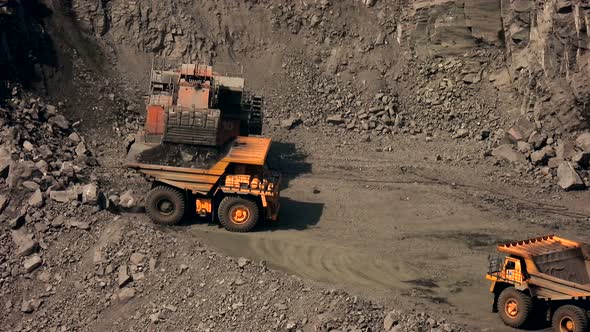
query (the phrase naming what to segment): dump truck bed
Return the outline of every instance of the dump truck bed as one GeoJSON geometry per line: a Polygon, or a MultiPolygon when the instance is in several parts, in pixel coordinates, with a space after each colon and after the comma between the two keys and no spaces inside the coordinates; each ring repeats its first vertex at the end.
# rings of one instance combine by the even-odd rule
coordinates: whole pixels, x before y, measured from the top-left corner
{"type": "Polygon", "coordinates": [[[156,180],[180,188],[190,190],[195,193],[208,193],[211,189],[219,180],[221,176],[225,174],[227,168],[231,163],[261,166],[265,164],[266,159],[271,143],[270,138],[254,137],[242,137],[240,136],[231,142],[226,150],[218,157],[216,162],[209,167],[197,168],[199,167],[185,167],[167,166],[154,163],[128,162],[126,166],[130,168],[135,169],[156,180]]]}
{"type": "Polygon", "coordinates": [[[525,261],[529,287],[538,296],[550,299],[565,299],[575,297],[590,297],[590,256],[587,248],[584,244],[550,235],[542,237],[502,244],[497,247],[499,251],[514,256],[523,258],[525,261]]]}

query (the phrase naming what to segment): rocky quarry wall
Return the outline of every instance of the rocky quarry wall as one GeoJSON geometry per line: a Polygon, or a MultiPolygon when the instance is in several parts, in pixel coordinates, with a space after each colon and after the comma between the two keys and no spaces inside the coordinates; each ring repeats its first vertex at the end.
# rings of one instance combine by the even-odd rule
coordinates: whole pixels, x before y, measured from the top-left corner
{"type": "Polygon", "coordinates": [[[130,50],[187,60],[202,57],[215,57],[217,53],[229,46],[233,52],[244,54],[264,49],[264,43],[256,40],[272,39],[272,33],[286,30],[294,35],[304,35],[305,30],[322,31],[325,26],[342,24],[337,16],[329,16],[330,12],[345,6],[357,16],[367,19],[377,16],[377,21],[365,21],[365,25],[378,25],[379,35],[373,37],[394,44],[396,40],[402,50],[407,46],[421,56],[458,56],[478,48],[490,48],[503,52],[505,68],[498,68],[498,78],[509,83],[521,95],[518,111],[552,130],[570,130],[588,126],[590,91],[590,56],[588,50],[590,15],[590,2],[586,0],[495,0],[477,1],[455,0],[417,0],[345,1],[341,3],[325,0],[301,2],[267,1],[234,2],[230,1],[205,1],[196,6],[190,1],[166,2],[138,1],[100,1],[74,0],[71,7],[83,28],[103,39],[122,53],[130,50]],[[371,7],[369,12],[349,8],[357,5],[371,7]]]}
{"type": "Polygon", "coordinates": [[[539,168],[540,172],[551,178],[556,176],[563,189],[583,188],[588,166],[587,129],[589,124],[590,106],[590,54],[588,50],[590,15],[590,1],[548,0],[506,0],[470,1],[416,0],[408,15],[411,19],[404,26],[411,46],[421,56],[461,56],[477,48],[494,48],[502,53],[503,61],[493,70],[488,73],[488,79],[506,93],[499,94],[498,99],[515,98],[515,103],[501,111],[512,116],[511,121],[514,125],[495,141],[496,146],[491,153],[494,157],[514,163],[531,163],[539,168]],[[538,145],[539,136],[543,143],[538,145]]]}
{"type": "Polygon", "coordinates": [[[461,54],[475,47],[494,45],[505,52],[505,62],[509,77],[502,74],[504,79],[510,79],[513,88],[521,95],[520,112],[541,123],[549,130],[567,130],[588,126],[588,121],[590,90],[590,56],[588,51],[590,15],[590,1],[546,0],[504,0],[472,1],[416,0],[414,4],[415,30],[411,32],[416,49],[421,53],[442,54],[461,54]]]}

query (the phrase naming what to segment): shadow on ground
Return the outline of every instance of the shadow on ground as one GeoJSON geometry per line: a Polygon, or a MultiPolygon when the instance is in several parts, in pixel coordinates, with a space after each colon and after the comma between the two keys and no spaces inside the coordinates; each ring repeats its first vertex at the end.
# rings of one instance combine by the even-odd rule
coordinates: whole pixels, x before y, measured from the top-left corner
{"type": "Polygon", "coordinates": [[[311,173],[312,169],[311,164],[305,161],[308,155],[296,148],[295,144],[291,143],[273,141],[267,158],[267,163],[270,169],[281,173],[282,177],[281,189],[288,188],[291,180],[303,174],[311,173]]]}
{"type": "Polygon", "coordinates": [[[262,223],[257,227],[255,231],[266,231],[289,230],[303,230],[314,227],[318,224],[323,212],[324,204],[322,203],[306,202],[297,201],[286,198],[281,198],[281,208],[278,221],[262,223]]]}
{"type": "MultiPolygon", "coordinates": [[[[314,227],[318,224],[323,212],[324,203],[303,202],[292,200],[288,198],[281,198],[281,209],[279,215],[279,220],[275,221],[260,221],[252,232],[260,232],[284,230],[303,230],[314,227]]],[[[197,224],[208,224],[215,227],[223,228],[219,221],[211,222],[206,218],[199,217],[194,213],[190,212],[185,214],[182,221],[177,225],[181,227],[190,226],[197,224]]],[[[142,212],[138,210],[137,213],[142,212]]]]}

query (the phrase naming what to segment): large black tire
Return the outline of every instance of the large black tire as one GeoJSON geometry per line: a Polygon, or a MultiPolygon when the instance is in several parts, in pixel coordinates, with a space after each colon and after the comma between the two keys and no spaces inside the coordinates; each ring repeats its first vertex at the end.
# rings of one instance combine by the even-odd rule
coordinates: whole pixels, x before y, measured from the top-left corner
{"type": "Polygon", "coordinates": [[[225,229],[232,232],[247,232],[253,229],[257,224],[259,217],[259,209],[257,203],[253,200],[238,196],[226,196],[221,202],[218,208],[218,215],[220,222],[225,229]]]}
{"type": "Polygon", "coordinates": [[[557,309],[553,316],[552,323],[553,330],[556,332],[583,332],[587,331],[588,323],[588,318],[585,310],[581,308],[574,305],[564,305],[557,309]]]}
{"type": "Polygon", "coordinates": [[[184,196],[180,191],[170,187],[163,186],[159,186],[154,188],[148,193],[146,201],[146,212],[154,223],[165,225],[174,225],[180,222],[184,215],[186,203],[184,196]]]}
{"type": "Polygon", "coordinates": [[[498,300],[498,312],[503,322],[508,326],[515,328],[523,327],[527,322],[533,310],[533,302],[530,296],[512,287],[510,287],[503,290],[500,294],[498,300]]]}

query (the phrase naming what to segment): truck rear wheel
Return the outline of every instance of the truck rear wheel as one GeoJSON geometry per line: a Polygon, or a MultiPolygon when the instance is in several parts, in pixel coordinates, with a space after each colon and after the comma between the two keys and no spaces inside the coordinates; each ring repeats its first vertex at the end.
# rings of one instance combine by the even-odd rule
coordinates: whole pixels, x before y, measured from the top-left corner
{"type": "Polygon", "coordinates": [[[498,312],[503,322],[507,325],[514,328],[521,328],[527,321],[533,308],[532,300],[530,296],[512,287],[510,287],[503,290],[500,294],[498,300],[498,312]]]}
{"type": "Polygon", "coordinates": [[[226,230],[234,232],[247,232],[253,229],[258,221],[259,217],[259,209],[257,203],[253,200],[238,196],[226,196],[221,202],[218,209],[218,214],[220,222],[226,230]]]}
{"type": "Polygon", "coordinates": [[[556,332],[582,332],[587,330],[588,324],[588,319],[585,311],[581,308],[574,305],[564,305],[557,309],[553,317],[552,322],[553,330],[556,332]]]}
{"type": "Polygon", "coordinates": [[[159,186],[152,189],[148,194],[146,201],[146,212],[154,223],[166,225],[175,225],[181,220],[184,215],[185,207],[185,199],[182,193],[174,188],[163,186],[159,186]]]}

